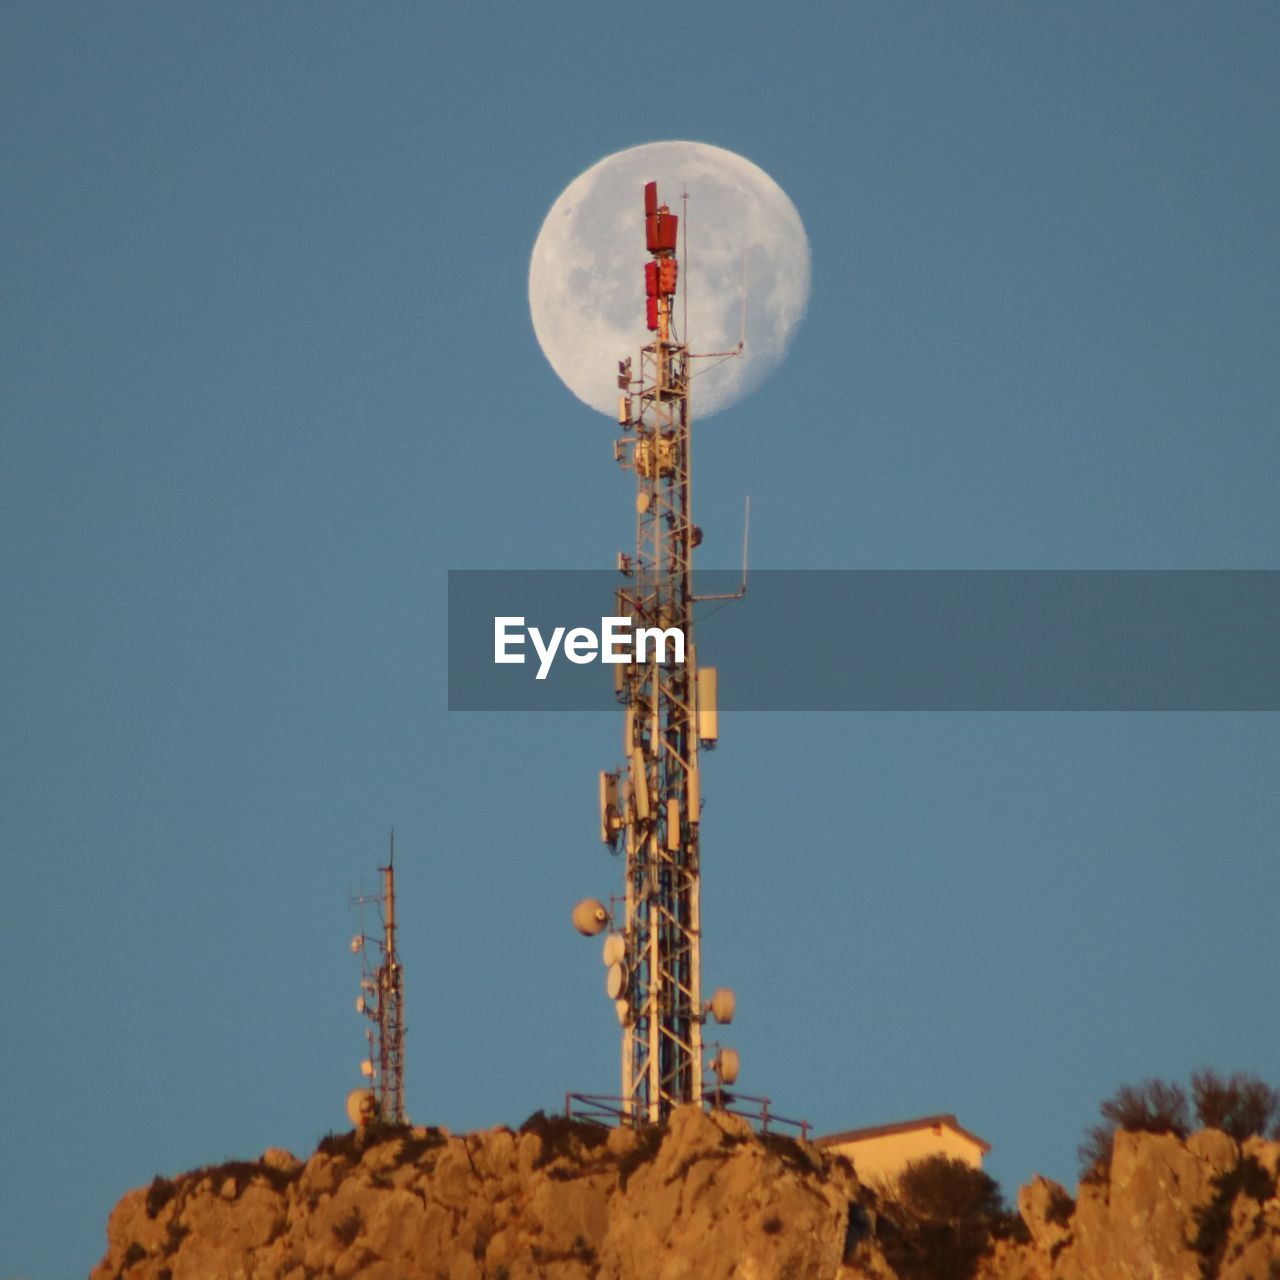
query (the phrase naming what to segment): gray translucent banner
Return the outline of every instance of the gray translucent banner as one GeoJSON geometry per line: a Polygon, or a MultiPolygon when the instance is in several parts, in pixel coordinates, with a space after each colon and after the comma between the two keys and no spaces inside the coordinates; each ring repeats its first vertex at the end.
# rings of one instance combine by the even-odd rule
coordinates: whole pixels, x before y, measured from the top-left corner
{"type": "MultiPolygon", "coordinates": [[[[718,667],[720,709],[787,711],[1205,711],[1280,710],[1280,571],[753,571],[744,600],[698,604],[694,636],[699,664],[718,667]]],[[[607,571],[449,571],[449,710],[604,710],[615,706],[612,666],[596,661],[575,665],[560,650],[537,680],[540,661],[526,633],[523,664],[495,664],[495,617],[522,617],[546,639],[559,627],[602,631],[602,619],[612,615],[620,576],[607,571]]],[[[731,594],[740,585],[734,572],[703,571],[695,579],[699,595],[731,594]]]]}

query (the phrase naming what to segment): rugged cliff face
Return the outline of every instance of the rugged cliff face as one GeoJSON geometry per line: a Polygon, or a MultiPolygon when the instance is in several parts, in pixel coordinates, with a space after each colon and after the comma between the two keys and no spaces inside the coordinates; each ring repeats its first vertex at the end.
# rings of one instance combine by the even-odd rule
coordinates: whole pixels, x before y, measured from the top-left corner
{"type": "MultiPolygon", "coordinates": [[[[681,1109],[662,1135],[587,1129],[551,1119],[519,1135],[503,1129],[458,1137],[423,1128],[358,1145],[353,1139],[330,1140],[305,1163],[282,1151],[270,1150],[258,1161],[207,1169],[128,1192],[109,1218],[108,1250],[90,1280],[306,1280],[324,1276],[385,1280],[781,1280],[893,1278],[881,1246],[886,1215],[846,1162],[803,1144],[757,1137],[741,1120],[681,1109]]],[[[1076,1203],[1063,1189],[1040,1178],[1022,1191],[1018,1202],[1030,1239],[998,1241],[977,1266],[981,1280],[1280,1280],[1280,1144],[1251,1141],[1241,1150],[1223,1134],[1207,1130],[1184,1143],[1166,1136],[1118,1134],[1109,1183],[1082,1186],[1076,1203]]],[[[956,1275],[934,1259],[921,1278],[956,1275]]]]}
{"type": "Polygon", "coordinates": [[[1172,1135],[1119,1132],[1115,1136],[1108,1180],[1081,1184],[1074,1207],[1064,1189],[1041,1178],[1021,1189],[1018,1208],[1033,1240],[1029,1246],[1004,1246],[983,1265],[990,1280],[1261,1280],[1280,1280],[1280,1144],[1251,1138],[1242,1147],[1224,1133],[1206,1129],[1183,1141],[1172,1135]]]}

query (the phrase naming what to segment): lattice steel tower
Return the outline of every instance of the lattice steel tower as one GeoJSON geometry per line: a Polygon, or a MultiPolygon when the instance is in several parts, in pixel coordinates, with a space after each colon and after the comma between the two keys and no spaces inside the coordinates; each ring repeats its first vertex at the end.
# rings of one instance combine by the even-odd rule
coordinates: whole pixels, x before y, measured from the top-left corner
{"type": "MultiPolygon", "coordinates": [[[[703,1025],[709,1011],[725,1023],[732,1018],[733,993],[721,990],[705,1008],[701,998],[700,819],[699,748],[713,746],[716,738],[716,671],[697,664],[693,633],[693,552],[702,536],[691,515],[690,350],[675,322],[678,217],[658,201],[656,182],[645,186],[647,326],[655,337],[641,350],[639,377],[634,377],[630,357],[619,364],[619,421],[624,435],[615,445],[615,459],[636,475],[636,547],[634,556],[618,556],[625,583],[618,591],[615,614],[632,618],[633,628],[680,629],[685,637],[685,662],[677,663],[655,643],[632,664],[615,666],[617,698],[624,708],[623,767],[600,777],[601,838],[625,853],[625,916],[606,940],[607,986],[623,1026],[621,1085],[623,1115],[634,1123],[661,1122],[676,1105],[703,1100],[703,1025]]],[[[599,903],[581,903],[574,920],[583,932],[600,932],[611,919],[599,903]]],[[[736,1074],[736,1056],[725,1050],[712,1066],[725,1084],[736,1074]]]]}
{"type": "Polygon", "coordinates": [[[371,953],[371,941],[363,931],[353,940],[352,949],[362,954],[363,972],[357,1010],[365,1015],[373,1025],[367,1032],[369,1055],[361,1067],[370,1082],[368,1110],[372,1111],[371,1117],[388,1124],[405,1124],[404,1068],[403,969],[397,952],[393,834],[388,865],[378,868],[382,878],[382,893],[374,895],[361,895],[353,900],[361,906],[376,905],[382,925],[382,937],[372,944],[376,948],[376,964],[371,953]]]}

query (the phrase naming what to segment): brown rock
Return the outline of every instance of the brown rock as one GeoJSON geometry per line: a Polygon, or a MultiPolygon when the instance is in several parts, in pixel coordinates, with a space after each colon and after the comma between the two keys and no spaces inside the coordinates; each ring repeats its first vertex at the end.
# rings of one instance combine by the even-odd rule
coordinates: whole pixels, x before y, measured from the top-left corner
{"type": "Polygon", "coordinates": [[[517,1143],[517,1163],[518,1171],[522,1177],[527,1177],[533,1170],[542,1157],[543,1149],[542,1139],[536,1133],[525,1133],[520,1136],[517,1143]]]}
{"type": "Polygon", "coordinates": [[[635,1149],[639,1142],[639,1138],[634,1129],[627,1125],[621,1125],[610,1130],[606,1143],[606,1150],[615,1157],[625,1156],[635,1149]]]}
{"type": "Polygon", "coordinates": [[[381,1175],[389,1173],[400,1163],[401,1144],[399,1139],[373,1145],[365,1149],[360,1159],[360,1168],[370,1175],[381,1175]]]}
{"type": "Polygon", "coordinates": [[[196,1197],[184,1206],[179,1221],[187,1230],[180,1252],[197,1252],[206,1241],[235,1252],[250,1251],[265,1245],[283,1231],[285,1224],[285,1207],[283,1198],[262,1184],[250,1184],[236,1200],[229,1202],[223,1190],[218,1196],[202,1195],[196,1197]]]}
{"type": "Polygon", "coordinates": [[[1273,1179],[1280,1181],[1280,1142],[1271,1141],[1255,1136],[1247,1139],[1242,1146],[1242,1156],[1251,1158],[1271,1174],[1273,1179]]]}
{"type": "Polygon", "coordinates": [[[598,1250],[603,1242],[607,1225],[607,1200],[614,1181],[612,1174],[597,1174],[570,1180],[540,1180],[528,1202],[526,1213],[541,1224],[540,1242],[549,1253],[564,1254],[598,1250]]]}
{"type": "Polygon", "coordinates": [[[266,1150],[260,1159],[260,1163],[269,1168],[292,1174],[300,1170],[304,1163],[286,1149],[271,1147],[266,1150]]]}
{"type": "Polygon", "coordinates": [[[337,1187],[349,1166],[345,1159],[331,1157],[321,1153],[316,1153],[306,1163],[298,1183],[300,1196],[314,1197],[327,1193],[331,1194],[337,1187]]]}
{"type": "Polygon", "coordinates": [[[1081,1185],[1073,1226],[1073,1239],[1056,1261],[1053,1273],[1056,1280],[1201,1280],[1200,1256],[1192,1247],[1198,1231],[1197,1215],[1214,1196],[1213,1178],[1235,1165],[1235,1143],[1224,1134],[1206,1130],[1184,1143],[1174,1135],[1120,1132],[1115,1134],[1109,1183],[1081,1185]]]}
{"type": "Polygon", "coordinates": [[[465,1139],[451,1138],[439,1156],[430,1184],[430,1197],[452,1208],[464,1208],[475,1189],[476,1176],[472,1159],[465,1145],[465,1139]]]}
{"type": "Polygon", "coordinates": [[[1033,1245],[1020,1244],[1005,1240],[997,1242],[993,1251],[979,1260],[974,1280],[1051,1280],[1051,1264],[1048,1256],[1033,1245]]]}
{"type": "MultiPolygon", "coordinates": [[[[405,1190],[383,1189],[376,1193],[366,1195],[359,1200],[362,1224],[358,1238],[380,1259],[395,1260],[411,1258],[428,1243],[424,1238],[427,1234],[427,1207],[417,1195],[405,1190]]],[[[431,1242],[438,1248],[444,1242],[441,1235],[431,1242]]]]}
{"type": "Polygon", "coordinates": [[[483,1141],[477,1157],[477,1163],[484,1175],[491,1178],[500,1179],[516,1168],[516,1143],[515,1136],[509,1129],[501,1128],[492,1131],[483,1136],[483,1141]]]}
{"type": "Polygon", "coordinates": [[[1031,1235],[1034,1246],[1052,1260],[1070,1240],[1072,1233],[1070,1215],[1074,1208],[1069,1193],[1058,1183],[1038,1175],[1031,1182],[1020,1189],[1018,1197],[1018,1210],[1031,1235]]]}

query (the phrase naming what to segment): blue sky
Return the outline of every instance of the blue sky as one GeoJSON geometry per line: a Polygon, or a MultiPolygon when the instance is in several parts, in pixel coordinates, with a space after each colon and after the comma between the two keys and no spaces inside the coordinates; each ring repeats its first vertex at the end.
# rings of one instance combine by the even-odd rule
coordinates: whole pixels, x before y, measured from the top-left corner
{"type": "MultiPolygon", "coordinates": [[[[0,71],[3,248],[0,689],[2,903],[0,1277],[81,1275],[103,1253],[106,1215],[123,1190],[163,1174],[280,1145],[305,1153],[342,1118],[362,1050],[348,893],[372,876],[397,828],[412,1119],[464,1128],[518,1122],[573,1089],[613,1091],[619,1040],[596,949],[568,927],[572,901],[616,888],[620,871],[595,841],[595,772],[616,763],[619,723],[610,715],[450,715],[444,707],[448,568],[607,568],[632,535],[629,479],[612,464],[610,427],[563,389],[536,347],[525,298],[528,256],[545,212],[569,180],[607,153],[658,138],[695,138],[745,154],[782,184],[806,221],[815,265],[810,311],[780,372],[697,436],[703,565],[736,565],[742,494],[751,493],[753,564],[773,568],[1277,568],[1280,382],[1276,304],[1280,10],[1269,4],[1087,3],[694,5],[646,29],[648,10],[610,5],[4,5],[0,71]]],[[[1280,1033],[1266,996],[1277,967],[1278,719],[1270,715],[772,715],[727,713],[704,775],[705,981],[736,987],[743,1086],[827,1131],[947,1110],[994,1144],[988,1166],[1010,1193],[1035,1170],[1071,1182],[1080,1132],[1118,1083],[1210,1064],[1280,1078],[1280,1033]]]]}

